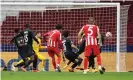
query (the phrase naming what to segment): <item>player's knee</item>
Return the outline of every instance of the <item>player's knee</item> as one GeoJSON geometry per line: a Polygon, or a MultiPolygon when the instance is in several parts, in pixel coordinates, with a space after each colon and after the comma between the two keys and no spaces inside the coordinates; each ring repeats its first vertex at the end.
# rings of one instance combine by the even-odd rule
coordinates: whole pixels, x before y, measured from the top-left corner
{"type": "Polygon", "coordinates": [[[89,61],[89,56],[85,56],[84,59],[88,59],[89,61]]]}

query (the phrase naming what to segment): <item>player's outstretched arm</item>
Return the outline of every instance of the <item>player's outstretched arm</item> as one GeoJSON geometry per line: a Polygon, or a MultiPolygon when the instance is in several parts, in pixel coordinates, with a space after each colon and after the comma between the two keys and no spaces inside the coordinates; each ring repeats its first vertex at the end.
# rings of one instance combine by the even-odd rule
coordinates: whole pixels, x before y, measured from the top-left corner
{"type": "Polygon", "coordinates": [[[39,49],[47,49],[47,46],[39,46],[39,49]]]}
{"type": "Polygon", "coordinates": [[[79,41],[82,37],[83,31],[81,28],[78,34],[78,39],[79,41]]]}
{"type": "Polygon", "coordinates": [[[48,47],[46,46],[42,46],[41,39],[39,42],[39,49],[46,49],[48,47]]]}
{"type": "Polygon", "coordinates": [[[46,32],[48,33],[44,33],[43,36],[44,37],[48,36],[50,33],[51,32],[46,32]]]}
{"type": "Polygon", "coordinates": [[[11,43],[17,38],[23,36],[23,32],[21,32],[14,37],[12,39],[10,42],[11,43]]]}

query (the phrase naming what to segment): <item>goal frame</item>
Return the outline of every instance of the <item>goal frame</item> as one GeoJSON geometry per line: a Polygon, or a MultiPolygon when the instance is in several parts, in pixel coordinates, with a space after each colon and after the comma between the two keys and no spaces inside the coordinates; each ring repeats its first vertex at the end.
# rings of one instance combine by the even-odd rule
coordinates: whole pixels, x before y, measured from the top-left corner
{"type": "Polygon", "coordinates": [[[60,2],[56,3],[48,2],[1,2],[0,5],[3,6],[13,5],[14,6],[21,5],[25,5],[29,6],[27,5],[31,6],[38,5],[39,6],[44,5],[45,6],[50,5],[48,6],[57,5],[62,5],[66,6],[69,5],[67,6],[72,5],[78,5],[85,6],[89,5],[94,6],[116,6],[117,8],[117,36],[116,40],[117,38],[116,49],[117,47],[116,56],[116,71],[119,72],[120,72],[120,3],[75,3],[65,2],[67,3],[60,2]]]}

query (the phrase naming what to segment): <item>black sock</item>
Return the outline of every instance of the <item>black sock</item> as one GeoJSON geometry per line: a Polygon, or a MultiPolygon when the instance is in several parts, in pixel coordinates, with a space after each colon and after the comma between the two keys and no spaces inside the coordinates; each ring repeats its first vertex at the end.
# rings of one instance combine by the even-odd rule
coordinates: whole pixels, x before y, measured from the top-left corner
{"type": "Polygon", "coordinates": [[[71,67],[73,69],[78,65],[76,61],[71,67]]]}
{"type": "Polygon", "coordinates": [[[24,68],[28,67],[33,61],[34,60],[29,60],[25,62],[24,68]]]}
{"type": "Polygon", "coordinates": [[[80,66],[83,60],[82,58],[78,58],[78,66],[80,66]]]}
{"type": "Polygon", "coordinates": [[[87,67],[91,68],[92,66],[92,61],[89,61],[89,66],[87,67]]]}
{"type": "Polygon", "coordinates": [[[26,62],[22,62],[16,65],[13,66],[18,67],[19,67],[24,65],[25,63],[26,62]]]}
{"type": "Polygon", "coordinates": [[[37,70],[37,56],[35,56],[35,60],[33,62],[33,70],[37,70]]]}

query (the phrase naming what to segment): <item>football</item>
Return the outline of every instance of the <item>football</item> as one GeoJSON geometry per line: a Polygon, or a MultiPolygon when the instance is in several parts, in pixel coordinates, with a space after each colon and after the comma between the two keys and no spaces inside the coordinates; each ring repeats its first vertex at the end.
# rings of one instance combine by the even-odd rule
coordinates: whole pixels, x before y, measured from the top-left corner
{"type": "Polygon", "coordinates": [[[106,35],[107,39],[108,38],[112,37],[112,33],[111,32],[107,32],[106,35]]]}

